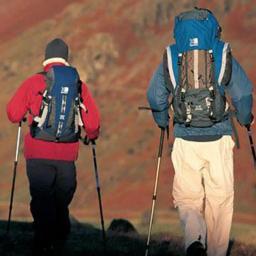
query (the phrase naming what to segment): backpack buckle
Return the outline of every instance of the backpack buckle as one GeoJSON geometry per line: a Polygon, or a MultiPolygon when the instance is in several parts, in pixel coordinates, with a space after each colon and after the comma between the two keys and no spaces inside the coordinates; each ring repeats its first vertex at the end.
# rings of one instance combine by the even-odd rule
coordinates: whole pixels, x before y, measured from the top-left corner
{"type": "Polygon", "coordinates": [[[213,99],[215,99],[215,92],[213,86],[209,87],[210,98],[211,97],[213,99]]]}
{"type": "Polygon", "coordinates": [[[210,59],[213,64],[214,61],[213,50],[209,50],[210,59]]]}
{"type": "Polygon", "coordinates": [[[182,103],[183,102],[185,101],[185,94],[186,92],[184,88],[182,88],[181,91],[180,95],[182,103]]]}
{"type": "Polygon", "coordinates": [[[183,55],[184,54],[180,53],[178,55],[178,65],[180,66],[182,63],[182,59],[183,55]]]}

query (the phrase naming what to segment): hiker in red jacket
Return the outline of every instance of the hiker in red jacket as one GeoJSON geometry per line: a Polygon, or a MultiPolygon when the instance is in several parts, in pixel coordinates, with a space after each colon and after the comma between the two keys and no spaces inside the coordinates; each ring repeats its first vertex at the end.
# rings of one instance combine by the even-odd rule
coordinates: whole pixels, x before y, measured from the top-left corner
{"type": "Polygon", "coordinates": [[[75,68],[71,67],[68,62],[68,47],[64,41],[57,38],[48,43],[45,52],[45,59],[43,63],[44,71],[40,73],[33,75],[24,81],[11,99],[7,106],[7,113],[11,122],[16,123],[20,122],[28,112],[28,121],[30,128],[30,132],[26,135],[24,143],[24,155],[26,159],[27,173],[30,187],[31,201],[31,212],[33,216],[35,229],[34,244],[38,255],[44,251],[51,250],[54,242],[58,240],[65,241],[70,231],[70,224],[68,207],[73,197],[76,187],[76,168],[74,163],[78,156],[79,144],[78,140],[80,128],[83,126],[87,135],[87,141],[91,141],[96,140],[99,134],[99,113],[94,101],[85,83],[81,82],[78,74],[75,68]]]}

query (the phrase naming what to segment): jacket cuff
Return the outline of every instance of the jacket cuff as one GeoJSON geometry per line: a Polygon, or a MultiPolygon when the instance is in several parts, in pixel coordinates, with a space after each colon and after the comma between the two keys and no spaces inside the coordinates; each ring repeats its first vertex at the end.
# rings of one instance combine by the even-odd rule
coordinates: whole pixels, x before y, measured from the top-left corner
{"type": "Polygon", "coordinates": [[[86,131],[86,133],[89,139],[95,140],[96,139],[99,137],[99,127],[97,130],[93,131],[86,131]]]}
{"type": "Polygon", "coordinates": [[[168,111],[164,110],[166,111],[158,112],[153,112],[153,116],[155,121],[159,127],[166,128],[168,125],[169,127],[169,118],[168,111]]]}

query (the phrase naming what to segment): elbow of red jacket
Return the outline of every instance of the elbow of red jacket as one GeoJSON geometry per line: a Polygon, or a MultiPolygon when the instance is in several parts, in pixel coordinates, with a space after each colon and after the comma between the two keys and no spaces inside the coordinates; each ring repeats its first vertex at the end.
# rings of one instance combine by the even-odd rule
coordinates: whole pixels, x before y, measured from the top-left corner
{"type": "Polygon", "coordinates": [[[86,133],[90,140],[91,139],[97,139],[99,137],[100,127],[94,128],[90,127],[89,129],[88,127],[84,130],[86,130],[86,133]]]}
{"type": "Polygon", "coordinates": [[[13,123],[17,123],[21,121],[23,117],[22,118],[19,114],[18,116],[18,113],[11,111],[7,105],[7,116],[9,120],[13,123]]]}

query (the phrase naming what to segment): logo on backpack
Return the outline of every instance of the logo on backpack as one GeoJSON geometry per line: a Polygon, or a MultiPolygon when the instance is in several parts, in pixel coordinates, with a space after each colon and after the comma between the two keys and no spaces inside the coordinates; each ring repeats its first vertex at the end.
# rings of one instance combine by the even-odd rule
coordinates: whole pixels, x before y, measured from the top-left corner
{"type": "Polygon", "coordinates": [[[54,66],[47,72],[43,74],[47,85],[45,90],[42,95],[42,101],[39,116],[34,117],[31,127],[31,134],[33,138],[55,142],[74,142],[78,140],[80,135],[80,127],[83,126],[80,113],[80,108],[86,109],[85,108],[81,101],[80,90],[81,92],[81,84],[78,73],[75,68],[64,66],[54,66]]]}
{"type": "Polygon", "coordinates": [[[199,45],[199,43],[198,38],[191,38],[190,41],[190,45],[189,43],[190,47],[195,47],[199,45]]]}
{"type": "Polygon", "coordinates": [[[229,83],[231,77],[232,63],[232,58],[230,49],[228,44],[219,40],[219,25],[212,13],[205,9],[201,9],[195,8],[194,10],[180,14],[175,19],[174,35],[176,44],[167,47],[163,60],[164,75],[167,87],[172,92],[173,98],[172,104],[174,113],[174,123],[179,123],[194,127],[209,127],[227,118],[227,105],[223,87],[229,83]]]}

